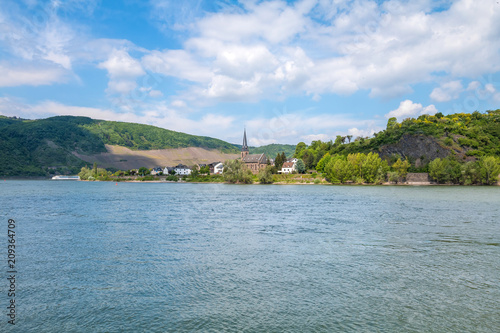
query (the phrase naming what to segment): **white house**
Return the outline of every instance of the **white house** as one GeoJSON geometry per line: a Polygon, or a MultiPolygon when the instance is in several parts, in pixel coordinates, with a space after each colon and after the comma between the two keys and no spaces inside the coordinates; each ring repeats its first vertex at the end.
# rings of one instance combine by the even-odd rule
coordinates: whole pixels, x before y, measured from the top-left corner
{"type": "Polygon", "coordinates": [[[165,167],[163,170],[163,174],[165,175],[169,175],[172,170],[173,172],[174,168],[175,167],[165,167]]]}
{"type": "Polygon", "coordinates": [[[279,172],[279,173],[284,174],[289,174],[293,173],[296,169],[295,168],[296,163],[292,162],[284,162],[282,166],[282,168],[279,172]]]}
{"type": "Polygon", "coordinates": [[[190,175],[192,170],[187,166],[182,164],[180,164],[174,167],[174,172],[175,170],[176,175],[184,176],[185,175],[190,175]]]}
{"type": "Polygon", "coordinates": [[[152,168],[151,171],[151,173],[149,174],[154,175],[160,175],[158,174],[163,173],[163,171],[161,167],[155,167],[157,168],[152,168]]]}
{"type": "Polygon", "coordinates": [[[214,166],[214,174],[221,174],[223,173],[223,169],[224,167],[223,163],[219,163],[214,166]]]}

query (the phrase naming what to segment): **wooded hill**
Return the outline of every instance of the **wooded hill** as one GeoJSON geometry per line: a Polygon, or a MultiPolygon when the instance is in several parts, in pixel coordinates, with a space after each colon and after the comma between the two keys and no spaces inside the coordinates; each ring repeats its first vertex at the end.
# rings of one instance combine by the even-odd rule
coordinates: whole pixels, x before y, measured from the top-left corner
{"type": "MultiPolygon", "coordinates": [[[[60,116],[36,120],[27,120],[14,117],[0,116],[0,176],[47,176],[53,174],[77,174],[84,165],[89,164],[73,154],[90,155],[107,152],[105,144],[126,147],[132,150],[174,149],[179,148],[197,147],[229,154],[239,154],[241,147],[221,140],[203,136],[197,136],[173,131],[153,126],[133,123],[97,120],[86,117],[60,116]]],[[[250,147],[252,153],[264,152],[271,158],[279,151],[286,151],[292,156],[296,146],[288,145],[270,145],[256,148],[250,147]]]]}
{"type": "Polygon", "coordinates": [[[198,147],[217,150],[227,153],[239,153],[237,147],[224,141],[208,137],[196,136],[147,125],[98,120],[85,117],[60,116],[36,120],[25,120],[0,116],[0,176],[44,176],[55,173],[70,174],[75,174],[87,163],[76,157],[73,153],[89,155],[108,151],[104,144],[124,146],[134,150],[166,149],[171,148],[198,147]]]}
{"type": "Polygon", "coordinates": [[[308,169],[314,169],[323,156],[328,153],[332,156],[336,154],[347,155],[351,153],[365,153],[374,152],[390,162],[394,162],[398,158],[408,159],[412,166],[413,171],[425,171],[429,162],[437,158],[444,158],[453,155],[459,163],[473,160],[480,156],[500,156],[500,109],[483,113],[475,112],[471,114],[463,113],[452,114],[445,116],[440,113],[433,115],[423,115],[417,118],[409,118],[397,123],[396,117],[389,119],[385,130],[374,134],[372,138],[359,137],[354,139],[349,136],[337,136],[335,140],[326,142],[314,141],[308,146],[302,142],[297,144],[294,156],[303,159],[308,169]]]}

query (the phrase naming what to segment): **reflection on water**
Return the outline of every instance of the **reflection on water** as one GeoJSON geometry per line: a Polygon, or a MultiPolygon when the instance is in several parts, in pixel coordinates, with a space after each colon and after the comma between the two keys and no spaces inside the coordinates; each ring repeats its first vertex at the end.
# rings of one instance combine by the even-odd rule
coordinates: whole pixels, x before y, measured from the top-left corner
{"type": "Polygon", "coordinates": [[[16,219],[19,265],[18,332],[182,332],[186,331],[277,332],[500,332],[500,226],[500,187],[373,187],[351,186],[234,186],[218,184],[144,184],[31,181],[11,181],[1,183],[2,217],[16,219]]]}

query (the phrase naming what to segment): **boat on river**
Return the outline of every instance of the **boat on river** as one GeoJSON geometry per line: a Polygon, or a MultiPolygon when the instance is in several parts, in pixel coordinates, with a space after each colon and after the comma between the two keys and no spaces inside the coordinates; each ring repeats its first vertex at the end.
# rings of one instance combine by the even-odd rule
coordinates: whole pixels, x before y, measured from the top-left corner
{"type": "Polygon", "coordinates": [[[53,175],[52,180],[80,180],[80,178],[77,174],[77,176],[70,176],[56,175],[58,176],[54,176],[53,175]]]}

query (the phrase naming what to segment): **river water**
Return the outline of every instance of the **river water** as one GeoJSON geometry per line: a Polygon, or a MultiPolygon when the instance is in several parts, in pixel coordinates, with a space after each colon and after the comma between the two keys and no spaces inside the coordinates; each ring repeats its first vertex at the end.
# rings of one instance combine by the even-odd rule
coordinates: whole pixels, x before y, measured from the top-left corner
{"type": "Polygon", "coordinates": [[[2,181],[0,185],[2,270],[0,332],[381,332],[500,332],[500,187],[315,186],[297,185],[275,186],[208,184],[182,184],[40,181],[2,181]],[[16,325],[8,324],[7,220],[16,220],[16,325]]]}

